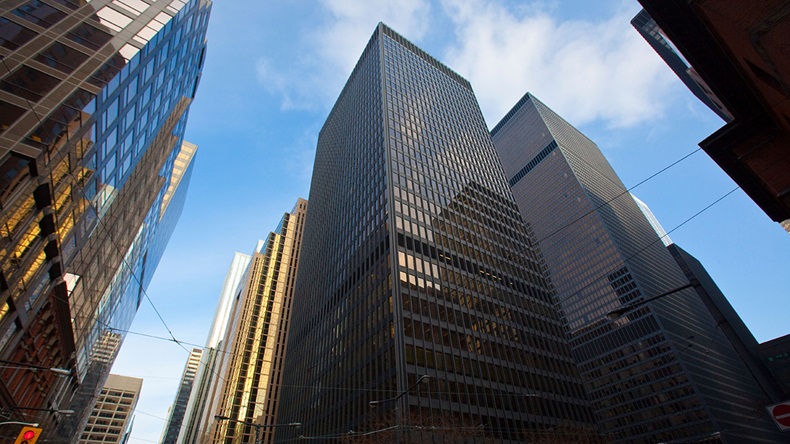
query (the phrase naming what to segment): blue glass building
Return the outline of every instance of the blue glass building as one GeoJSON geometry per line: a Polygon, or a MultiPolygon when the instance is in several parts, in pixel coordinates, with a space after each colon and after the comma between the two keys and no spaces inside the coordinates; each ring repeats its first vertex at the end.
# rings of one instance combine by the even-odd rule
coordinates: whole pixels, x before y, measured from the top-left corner
{"type": "Polygon", "coordinates": [[[0,182],[0,359],[15,364],[0,368],[0,407],[6,416],[41,422],[67,442],[79,431],[106,376],[172,232],[183,205],[196,147],[183,140],[189,107],[197,89],[205,53],[205,36],[211,5],[209,0],[100,0],[89,2],[74,0],[16,0],[0,5],[0,182]],[[78,414],[64,417],[29,409],[57,409],[74,409],[78,414]],[[35,368],[66,367],[73,372],[69,378],[35,368]]]}

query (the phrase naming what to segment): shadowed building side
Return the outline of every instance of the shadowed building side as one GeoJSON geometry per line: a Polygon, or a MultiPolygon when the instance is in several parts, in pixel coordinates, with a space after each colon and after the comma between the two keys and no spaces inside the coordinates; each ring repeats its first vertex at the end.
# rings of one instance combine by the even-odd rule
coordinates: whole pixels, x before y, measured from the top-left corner
{"type": "Polygon", "coordinates": [[[645,216],[595,144],[529,93],[525,95],[492,131],[493,139],[523,217],[534,231],[566,321],[573,351],[601,425],[617,442],[641,442],[709,439],[718,436],[725,442],[779,442],[779,436],[760,407],[769,401],[699,296],[690,288],[646,304],[639,302],[689,283],[645,216]],[[625,315],[612,322],[607,314],[626,307],[625,315]]]}

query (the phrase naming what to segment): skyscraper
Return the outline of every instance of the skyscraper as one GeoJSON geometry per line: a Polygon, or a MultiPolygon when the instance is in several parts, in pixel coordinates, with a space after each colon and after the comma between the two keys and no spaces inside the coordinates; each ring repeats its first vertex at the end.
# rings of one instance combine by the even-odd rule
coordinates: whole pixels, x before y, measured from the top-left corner
{"type": "MultiPolygon", "coordinates": [[[[790,137],[790,114],[787,109],[790,73],[790,66],[787,62],[786,36],[790,33],[785,1],[772,1],[748,4],[738,0],[639,0],[646,13],[660,30],[662,37],[678,52],[707,90],[705,94],[712,96],[727,110],[730,117],[725,125],[698,144],[768,216],[790,233],[790,174],[790,158],[788,144],[790,137]]],[[[654,46],[671,68],[676,69],[671,57],[665,57],[666,52],[654,46]]]]}
{"type": "MultiPolygon", "coordinates": [[[[228,328],[229,320],[238,287],[251,260],[251,256],[236,252],[225,278],[209,333],[197,371],[190,395],[177,443],[196,444],[213,419],[209,414],[220,385],[218,372],[222,357],[225,353],[225,335],[228,328]]],[[[263,248],[262,244],[254,251],[259,251],[263,248]]]]}
{"type": "Polygon", "coordinates": [[[712,93],[707,85],[694,68],[689,66],[665,37],[661,29],[647,12],[643,9],[632,19],[631,24],[672,70],[693,94],[710,109],[726,122],[732,121],[733,117],[716,96],[712,93]]]}
{"type": "Polygon", "coordinates": [[[222,416],[225,420],[215,421],[211,430],[214,443],[241,442],[274,443],[274,429],[255,427],[249,424],[276,424],[287,338],[305,218],[308,207],[307,201],[299,199],[291,212],[284,215],[278,227],[270,233],[261,250],[253,255],[231,315],[227,336],[227,365],[221,368],[219,376],[223,381],[217,410],[211,414],[222,416]]]}
{"type": "Polygon", "coordinates": [[[133,424],[133,414],[135,410],[143,383],[143,379],[111,374],[107,378],[97,400],[91,411],[88,422],[81,434],[79,444],[121,443],[126,443],[133,424]]]}
{"type": "Polygon", "coordinates": [[[689,282],[596,145],[533,96],[526,94],[492,131],[493,140],[524,220],[534,231],[565,318],[573,352],[586,383],[599,422],[610,436],[619,442],[691,441],[717,438],[725,442],[777,442],[777,437],[762,408],[769,401],[700,298],[691,287],[676,292],[689,282]],[[621,318],[612,321],[608,315],[619,308],[627,309],[621,318]],[[639,302],[667,292],[673,293],[650,303],[639,302]]]}
{"type": "Polygon", "coordinates": [[[201,361],[203,349],[197,348],[193,348],[189,356],[182,375],[176,394],[174,401],[169,411],[169,416],[163,432],[162,444],[175,444],[178,438],[181,428],[197,371],[201,361]]]}
{"type": "MultiPolygon", "coordinates": [[[[204,57],[206,29],[211,2],[207,0],[121,0],[73,1],[12,0],[0,6],[0,209],[0,359],[48,367],[66,367],[74,371],[68,379],[21,369],[3,369],[0,378],[0,408],[13,414],[23,407],[72,409],[79,413],[58,424],[56,436],[73,443],[106,376],[123,337],[140,303],[182,206],[196,147],[183,141],[188,109],[196,91],[204,57]]],[[[45,432],[54,435],[56,427],[43,412],[37,421],[46,424],[45,432]]]]}
{"type": "MultiPolygon", "coordinates": [[[[383,24],[378,25],[319,134],[286,359],[279,423],[301,422],[300,435],[327,439],[371,433],[395,411],[397,415],[385,426],[400,433],[417,433],[417,427],[439,426],[432,433],[440,434],[449,424],[462,433],[483,433],[501,440],[521,441],[530,432],[557,427],[590,427],[591,419],[580,378],[573,363],[540,259],[516,209],[470,83],[383,24]]],[[[277,428],[287,436],[291,429],[277,428]]]]}

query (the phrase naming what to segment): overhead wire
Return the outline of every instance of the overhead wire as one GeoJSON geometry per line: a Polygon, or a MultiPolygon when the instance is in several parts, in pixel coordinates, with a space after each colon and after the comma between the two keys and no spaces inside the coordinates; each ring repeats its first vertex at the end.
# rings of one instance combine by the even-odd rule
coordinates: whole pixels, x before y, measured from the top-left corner
{"type": "MultiPolygon", "coordinates": [[[[126,253],[122,251],[120,247],[114,239],[111,231],[106,225],[105,221],[96,205],[88,196],[80,182],[71,168],[67,168],[67,173],[72,180],[71,188],[79,191],[86,203],[96,215],[97,227],[103,228],[108,240],[115,248],[121,259],[121,264],[127,268],[130,275],[139,286],[141,291],[174,342],[178,342],[168,325],[148,294],[142,282],[126,259],[126,253]]],[[[33,107],[33,105],[27,97],[21,96],[27,104],[31,112],[40,126],[43,125],[42,119],[33,107]]],[[[67,153],[63,150],[58,150],[54,152],[59,158],[54,161],[50,159],[47,165],[63,161],[67,153]]],[[[6,70],[10,75],[11,70],[4,58],[0,58],[0,62],[5,66],[6,70]]],[[[71,139],[66,131],[66,146],[71,146],[71,139]]],[[[14,85],[22,89],[22,87],[14,85]]]]}
{"type": "MultiPolygon", "coordinates": [[[[204,346],[178,340],[144,288],[142,283],[130,265],[126,260],[126,256],[115,241],[103,218],[97,218],[97,225],[102,227],[113,245],[121,256],[122,265],[128,269],[132,278],[136,281],[145,297],[170,336],[170,338],[115,328],[105,325],[109,329],[117,331],[175,343],[189,353],[184,345],[190,345],[198,347],[204,346]]],[[[537,242],[549,239],[568,227],[576,223],[597,210],[655,177],[699,151],[698,148],[612,198],[563,226],[555,230],[537,242]]],[[[683,222],[669,231],[667,235],[673,232],[698,216],[740,188],[736,187],[683,222]]],[[[98,216],[99,212],[94,203],[90,200],[74,175],[73,171],[69,170],[68,174],[73,178],[75,187],[83,196],[89,205],[98,216]]],[[[640,254],[652,245],[662,239],[660,238],[647,245],[625,260],[627,261],[640,254]]],[[[41,120],[29,100],[24,98],[39,123],[42,124],[41,120]]],[[[222,353],[232,353],[224,350],[216,350],[222,353]]],[[[217,377],[222,377],[212,370],[217,377]]],[[[61,157],[64,153],[58,152],[61,157]]],[[[1,61],[5,66],[5,60],[1,61]]],[[[7,65],[6,70],[10,72],[7,65]]]]}

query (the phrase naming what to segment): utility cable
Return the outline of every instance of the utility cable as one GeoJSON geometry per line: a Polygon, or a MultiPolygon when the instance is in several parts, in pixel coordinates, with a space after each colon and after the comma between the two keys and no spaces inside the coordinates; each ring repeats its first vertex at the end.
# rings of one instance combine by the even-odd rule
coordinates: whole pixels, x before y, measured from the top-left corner
{"type": "MultiPolygon", "coordinates": [[[[108,239],[115,248],[121,259],[121,263],[126,267],[132,277],[138,285],[143,294],[170,335],[174,342],[179,343],[175,337],[159,311],[147,293],[139,277],[135,274],[134,270],[126,260],[126,255],[115,241],[110,230],[107,227],[103,217],[100,217],[100,213],[94,202],[88,198],[83,186],[80,182],[74,175],[74,171],[68,168],[67,173],[73,181],[72,188],[78,190],[89,207],[93,210],[97,217],[97,226],[102,227],[107,235],[108,239]]],[[[43,126],[43,121],[33,107],[33,105],[27,97],[22,96],[39,125],[43,126]]],[[[55,160],[55,163],[65,160],[65,149],[54,152],[61,157],[55,160]]],[[[0,63],[2,63],[10,75],[11,71],[4,58],[0,58],[0,63]]],[[[71,139],[66,131],[66,142],[65,146],[71,146],[71,139]]],[[[54,162],[50,159],[48,166],[54,162]]],[[[25,89],[16,85],[21,89],[25,89]]]]}
{"type": "MultiPolygon", "coordinates": [[[[534,241],[538,244],[554,236],[570,226],[575,224],[596,211],[623,196],[630,193],[634,189],[649,181],[690,157],[701,150],[701,148],[697,148],[687,154],[632,186],[628,188],[606,201],[600,204],[594,208],[579,216],[575,219],[556,229],[541,239],[534,241]]],[[[593,167],[588,164],[591,168],[593,167]]]]}
{"type": "MultiPolygon", "coordinates": [[[[739,189],[741,188],[738,186],[730,190],[676,226],[663,235],[650,242],[631,255],[620,261],[624,264],[627,264],[628,262],[644,252],[649,248],[689,222],[697,217],[739,189]]],[[[581,292],[599,281],[609,274],[605,274],[590,282],[570,295],[556,302],[555,306],[567,301],[576,296],[581,292]]],[[[610,270],[612,273],[617,268],[610,270]]]]}

